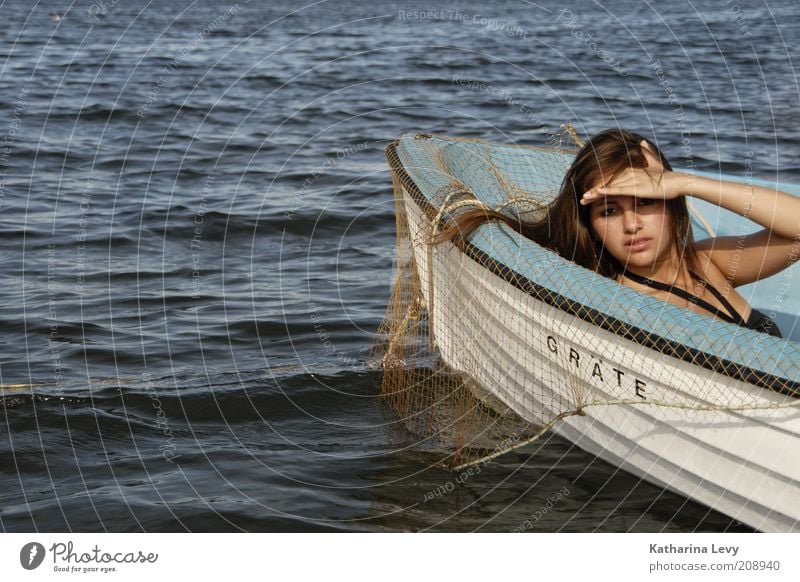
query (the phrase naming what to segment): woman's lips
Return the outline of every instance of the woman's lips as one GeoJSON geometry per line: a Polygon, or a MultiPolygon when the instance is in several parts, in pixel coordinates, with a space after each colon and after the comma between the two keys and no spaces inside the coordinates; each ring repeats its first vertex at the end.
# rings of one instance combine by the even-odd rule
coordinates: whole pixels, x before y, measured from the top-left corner
{"type": "Polygon", "coordinates": [[[646,238],[636,239],[625,243],[625,246],[632,252],[639,252],[647,249],[650,247],[652,239],[646,238]]]}

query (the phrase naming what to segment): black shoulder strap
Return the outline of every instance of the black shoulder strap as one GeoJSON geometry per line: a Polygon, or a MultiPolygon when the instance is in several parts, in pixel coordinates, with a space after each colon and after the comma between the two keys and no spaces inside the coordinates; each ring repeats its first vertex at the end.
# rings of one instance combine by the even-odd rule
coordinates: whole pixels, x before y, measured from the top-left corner
{"type": "Polygon", "coordinates": [[[745,322],[740,315],[720,292],[703,279],[694,273],[689,273],[707,288],[723,305],[729,313],[725,313],[712,304],[698,297],[675,285],[671,286],[659,281],[656,281],[625,270],[624,275],[630,279],[644,285],[676,295],[685,299],[691,303],[707,310],[723,320],[740,325],[745,325],[745,322]]]}

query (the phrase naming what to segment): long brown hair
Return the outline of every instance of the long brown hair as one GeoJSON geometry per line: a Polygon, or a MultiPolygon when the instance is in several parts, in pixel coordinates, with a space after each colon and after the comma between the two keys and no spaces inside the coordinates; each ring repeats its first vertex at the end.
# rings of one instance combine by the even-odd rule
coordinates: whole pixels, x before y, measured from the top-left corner
{"type": "MultiPolygon", "coordinates": [[[[510,215],[487,209],[468,210],[457,217],[454,224],[441,232],[436,241],[451,240],[462,248],[474,230],[483,223],[494,220],[505,223],[512,229],[568,259],[610,278],[617,278],[625,269],[610,253],[606,252],[590,224],[590,205],[581,205],[579,201],[583,194],[596,184],[609,182],[627,168],[646,168],[647,161],[640,145],[643,140],[660,160],[666,170],[672,170],[671,165],[654,144],[636,133],[617,128],[605,130],[593,136],[581,147],[563,179],[558,196],[548,205],[543,219],[535,222],[527,222],[510,215]]],[[[682,196],[666,201],[665,206],[671,217],[673,239],[678,256],[683,258],[690,272],[697,272],[697,259],[686,200],[682,196]]]]}

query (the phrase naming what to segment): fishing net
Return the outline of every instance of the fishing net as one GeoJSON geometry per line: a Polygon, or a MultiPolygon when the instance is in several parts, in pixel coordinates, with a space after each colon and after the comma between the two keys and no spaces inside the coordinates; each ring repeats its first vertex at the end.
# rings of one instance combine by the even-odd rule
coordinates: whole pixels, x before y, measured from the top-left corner
{"type": "MultiPolygon", "coordinates": [[[[391,297],[371,354],[383,371],[382,394],[407,429],[418,435],[420,444],[440,453],[442,463],[454,468],[485,461],[530,442],[554,428],[575,442],[590,430],[596,443],[615,421],[622,432],[661,430],[672,423],[703,422],[722,411],[768,415],[796,409],[800,375],[800,351],[797,344],[710,318],[648,296],[581,267],[494,221],[478,227],[464,247],[433,240],[464,210],[487,207],[526,221],[544,217],[577,150],[573,142],[538,147],[502,145],[475,139],[457,139],[423,134],[403,137],[390,145],[386,152],[392,172],[397,223],[396,275],[391,297]],[[610,416],[588,427],[573,421],[600,406],[627,412],[618,418],[610,416]]],[[[571,127],[565,132],[577,140],[571,127]]]]}

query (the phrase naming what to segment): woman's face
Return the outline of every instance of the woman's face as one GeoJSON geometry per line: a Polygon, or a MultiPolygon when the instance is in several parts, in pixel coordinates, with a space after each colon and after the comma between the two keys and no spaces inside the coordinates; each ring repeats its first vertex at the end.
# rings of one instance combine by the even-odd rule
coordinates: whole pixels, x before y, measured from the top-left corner
{"type": "MultiPolygon", "coordinates": [[[[626,268],[656,269],[659,263],[669,259],[673,248],[674,230],[671,214],[664,200],[637,198],[622,195],[620,196],[608,196],[593,203],[590,209],[590,220],[592,228],[606,250],[626,268]]],[[[662,171],[664,168],[657,156],[651,152],[644,141],[641,145],[647,162],[647,167],[662,171]]]]}
{"type": "Polygon", "coordinates": [[[673,244],[672,226],[670,214],[663,200],[644,199],[631,196],[608,196],[592,204],[590,211],[590,223],[596,235],[602,243],[605,251],[609,253],[626,268],[656,269],[659,263],[669,259],[673,244]]]}

